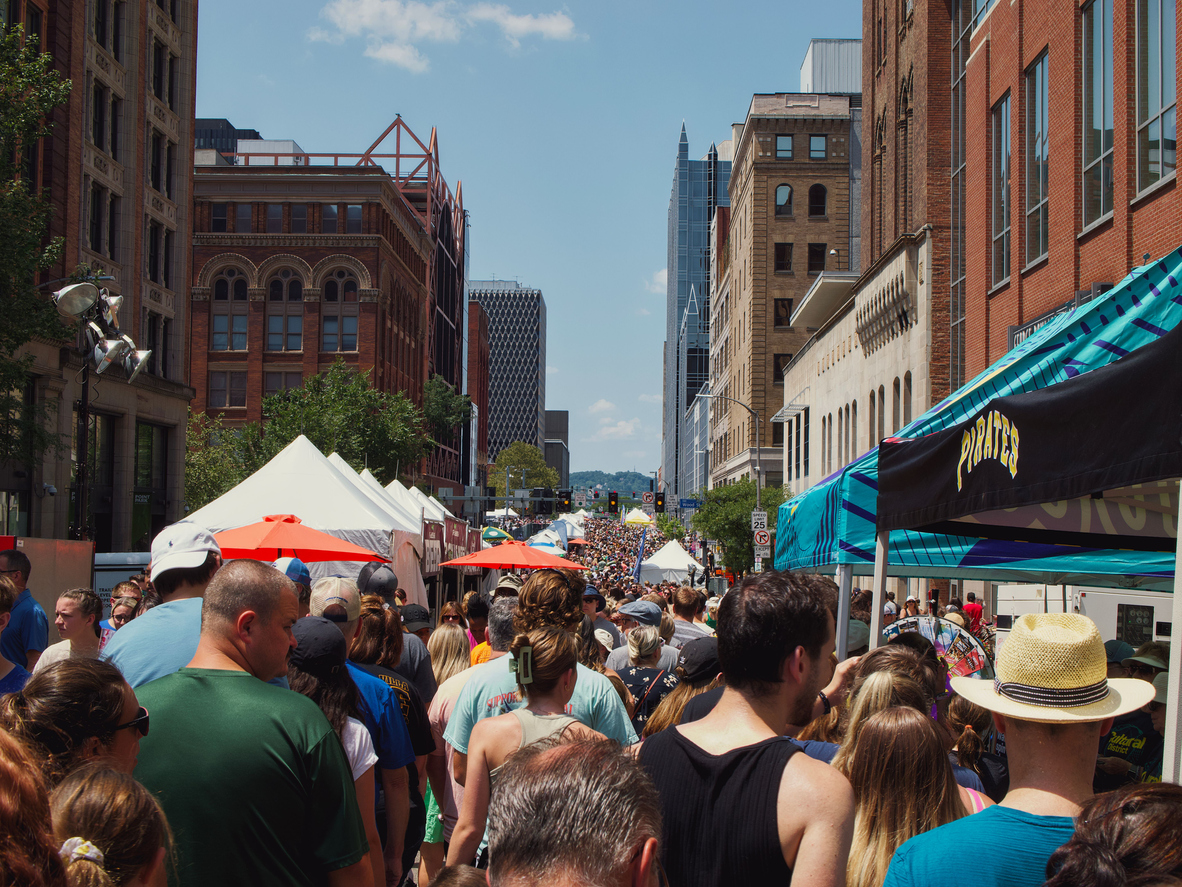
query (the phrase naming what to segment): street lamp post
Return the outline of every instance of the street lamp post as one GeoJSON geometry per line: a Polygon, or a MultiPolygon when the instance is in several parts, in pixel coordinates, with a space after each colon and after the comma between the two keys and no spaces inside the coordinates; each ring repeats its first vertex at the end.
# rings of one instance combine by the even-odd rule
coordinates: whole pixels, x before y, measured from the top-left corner
{"type": "Polygon", "coordinates": [[[756,478],[756,510],[762,512],[760,491],[761,485],[761,442],[759,414],[756,410],[736,399],[723,395],[698,392],[695,396],[710,399],[722,399],[736,404],[744,408],[752,415],[755,424],[756,440],[755,472],[756,478]]]}

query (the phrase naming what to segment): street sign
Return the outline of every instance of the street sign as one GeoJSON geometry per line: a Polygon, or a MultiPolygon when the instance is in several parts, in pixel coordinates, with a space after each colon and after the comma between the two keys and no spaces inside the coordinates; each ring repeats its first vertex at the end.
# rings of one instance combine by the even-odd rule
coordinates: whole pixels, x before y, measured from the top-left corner
{"type": "Polygon", "coordinates": [[[766,530],[768,526],[767,519],[767,511],[753,511],[751,514],[751,525],[753,531],[766,530]]]}
{"type": "Polygon", "coordinates": [[[642,504],[641,509],[644,513],[650,516],[650,517],[654,515],[654,506],[650,504],[642,504]]]}
{"type": "Polygon", "coordinates": [[[762,558],[758,556],[754,558],[754,566],[753,571],[759,573],[757,572],[762,572],[762,558]]]}
{"type": "Polygon", "coordinates": [[[763,548],[770,545],[770,532],[766,529],[754,531],[754,543],[757,548],[763,548]]]}
{"type": "Polygon", "coordinates": [[[770,546],[764,545],[754,545],[754,553],[757,558],[770,557],[771,553],[770,546]]]}
{"type": "Polygon", "coordinates": [[[649,504],[653,503],[654,499],[654,493],[646,491],[641,494],[641,500],[643,504],[649,504]]]}
{"type": "Polygon", "coordinates": [[[701,501],[698,499],[679,499],[679,507],[683,509],[696,509],[701,507],[701,501]]]}
{"type": "Polygon", "coordinates": [[[586,501],[584,495],[580,494],[575,497],[575,503],[576,507],[581,508],[585,507],[586,501]]]}

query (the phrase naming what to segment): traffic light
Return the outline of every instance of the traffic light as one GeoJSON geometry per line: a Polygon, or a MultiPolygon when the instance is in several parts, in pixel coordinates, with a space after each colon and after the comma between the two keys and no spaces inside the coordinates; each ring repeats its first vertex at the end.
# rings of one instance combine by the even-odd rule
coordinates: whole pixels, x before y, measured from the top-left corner
{"type": "Polygon", "coordinates": [[[537,513],[548,515],[553,513],[554,502],[553,501],[554,491],[548,487],[541,490],[541,495],[538,501],[538,506],[537,513]]]}
{"type": "Polygon", "coordinates": [[[569,512],[571,505],[572,491],[569,489],[559,490],[559,505],[561,510],[565,512],[569,512]]]}
{"type": "Polygon", "coordinates": [[[665,513],[665,494],[662,492],[656,492],[654,500],[654,508],[656,513],[665,513]]]}
{"type": "Polygon", "coordinates": [[[619,511],[618,494],[614,490],[609,493],[608,505],[609,503],[609,512],[616,515],[619,511]]]}

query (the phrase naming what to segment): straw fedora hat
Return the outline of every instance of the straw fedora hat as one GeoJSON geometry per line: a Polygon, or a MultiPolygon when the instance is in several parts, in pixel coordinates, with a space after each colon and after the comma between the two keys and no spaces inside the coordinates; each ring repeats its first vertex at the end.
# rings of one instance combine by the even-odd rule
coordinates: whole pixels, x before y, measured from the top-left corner
{"type": "Polygon", "coordinates": [[[1136,679],[1106,679],[1106,650],[1095,625],[1089,618],[1075,614],[1027,614],[1018,619],[998,655],[995,681],[991,682],[972,678],[952,677],[951,684],[956,693],[989,710],[1012,718],[1043,723],[1060,723],[1098,721],[1132,711],[1146,705],[1154,696],[1153,684],[1136,679]]]}

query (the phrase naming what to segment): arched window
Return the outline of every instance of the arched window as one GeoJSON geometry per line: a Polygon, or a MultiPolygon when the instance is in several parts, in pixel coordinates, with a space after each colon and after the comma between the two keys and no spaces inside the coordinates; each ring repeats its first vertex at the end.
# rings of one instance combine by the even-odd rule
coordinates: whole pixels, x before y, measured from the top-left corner
{"type": "Polygon", "coordinates": [[[302,281],[290,269],[282,269],[268,282],[267,311],[267,328],[266,351],[302,351],[303,289],[302,281]]]}
{"type": "Polygon", "coordinates": [[[348,271],[341,269],[333,272],[325,282],[323,289],[321,350],[327,352],[357,352],[358,296],[358,284],[356,278],[348,271]]]}
{"type": "Polygon", "coordinates": [[[211,303],[210,351],[246,351],[248,342],[248,285],[246,277],[239,269],[231,267],[222,270],[213,282],[213,299],[211,303]]]}
{"type": "Polygon", "coordinates": [[[775,198],[775,214],[777,217],[793,215],[792,202],[792,197],[793,191],[791,186],[787,184],[782,184],[776,187],[775,198]]]}
{"type": "Polygon", "coordinates": [[[827,190],[822,184],[815,184],[809,188],[808,196],[809,200],[809,217],[817,217],[827,215],[827,190]]]}

